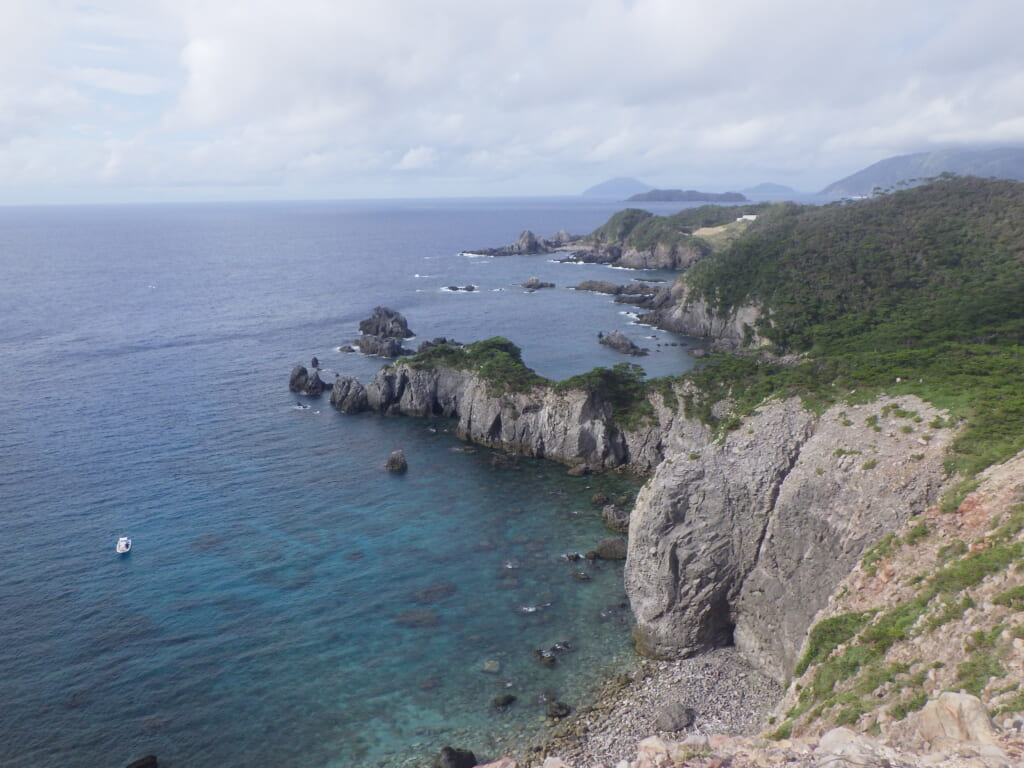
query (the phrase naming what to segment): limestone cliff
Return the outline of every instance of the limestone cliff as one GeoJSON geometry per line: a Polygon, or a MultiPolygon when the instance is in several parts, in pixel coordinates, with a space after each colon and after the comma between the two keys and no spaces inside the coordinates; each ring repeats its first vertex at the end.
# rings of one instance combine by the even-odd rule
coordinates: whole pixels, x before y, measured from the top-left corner
{"type": "Polygon", "coordinates": [[[612,405],[598,395],[581,390],[560,392],[542,384],[522,392],[508,391],[497,394],[487,380],[472,371],[442,367],[419,368],[404,362],[380,370],[364,388],[350,378],[339,377],[334,384],[331,403],[348,412],[368,409],[391,415],[456,417],[459,438],[527,456],[554,460],[582,470],[596,471],[621,466],[648,471],[663,460],[661,436],[676,417],[675,411],[662,406],[656,396],[655,417],[631,430],[621,429],[612,422],[612,405]]]}
{"type": "Polygon", "coordinates": [[[750,660],[781,681],[789,675],[811,619],[826,602],[835,585],[849,573],[864,549],[935,500],[944,483],[943,454],[953,436],[951,430],[929,428],[939,414],[928,404],[908,396],[861,406],[836,406],[817,417],[795,400],[769,402],[719,440],[701,442],[679,422],[666,437],[666,458],[638,497],[630,528],[626,586],[637,622],[637,645],[646,654],[668,657],[707,649],[731,637],[750,660]]]}
{"type": "Polygon", "coordinates": [[[656,327],[694,337],[711,339],[714,349],[734,349],[744,346],[759,346],[767,342],[757,333],[756,324],[763,317],[759,307],[748,305],[722,312],[704,299],[692,295],[684,276],[658,292],[651,303],[651,311],[641,315],[639,321],[656,327]]]}

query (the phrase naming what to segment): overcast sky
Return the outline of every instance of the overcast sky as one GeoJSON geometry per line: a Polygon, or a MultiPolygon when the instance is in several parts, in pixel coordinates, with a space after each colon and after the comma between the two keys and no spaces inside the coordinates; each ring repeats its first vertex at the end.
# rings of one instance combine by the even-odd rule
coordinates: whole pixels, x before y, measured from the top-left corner
{"type": "Polygon", "coordinates": [[[999,0],[357,0],[0,0],[0,203],[573,194],[612,176],[631,175],[657,186],[723,191],[771,181],[811,192],[886,156],[959,145],[1024,145],[1024,1],[999,0]]]}

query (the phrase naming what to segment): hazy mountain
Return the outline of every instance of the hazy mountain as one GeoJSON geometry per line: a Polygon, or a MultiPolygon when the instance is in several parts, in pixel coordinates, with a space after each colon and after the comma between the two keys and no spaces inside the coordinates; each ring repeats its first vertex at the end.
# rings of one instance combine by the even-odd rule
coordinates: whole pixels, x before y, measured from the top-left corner
{"type": "Polygon", "coordinates": [[[798,195],[797,191],[790,187],[775,183],[765,182],[752,187],[740,190],[745,194],[755,199],[767,198],[772,199],[786,199],[798,195]]]}
{"type": "Polygon", "coordinates": [[[653,187],[632,177],[616,177],[593,186],[585,190],[582,195],[586,197],[608,198],[623,200],[635,194],[650,191],[653,187]]]}
{"type": "Polygon", "coordinates": [[[959,175],[1018,180],[1024,180],[1024,148],[999,148],[986,150],[958,149],[918,153],[887,158],[830,185],[823,190],[821,194],[835,196],[852,196],[869,195],[875,187],[886,189],[895,187],[902,182],[908,182],[938,176],[947,172],[959,175]]]}
{"type": "Polygon", "coordinates": [[[633,202],[746,202],[747,198],[742,194],[734,192],[718,193],[704,192],[696,190],[664,189],[654,189],[629,196],[627,200],[633,202]]]}

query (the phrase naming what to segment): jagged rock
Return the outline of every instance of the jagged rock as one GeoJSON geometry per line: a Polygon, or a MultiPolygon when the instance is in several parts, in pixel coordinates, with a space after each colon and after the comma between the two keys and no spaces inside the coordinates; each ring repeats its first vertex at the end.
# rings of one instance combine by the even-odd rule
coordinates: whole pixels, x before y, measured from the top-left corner
{"type": "Polygon", "coordinates": [[[403,451],[399,449],[392,452],[389,456],[385,465],[385,469],[390,472],[397,473],[403,473],[407,471],[408,467],[407,461],[403,451]]]}
{"type": "Polygon", "coordinates": [[[158,768],[158,761],[156,756],[152,755],[149,755],[134,761],[126,766],[126,768],[158,768]]]}
{"type": "Polygon", "coordinates": [[[606,504],[602,510],[602,518],[606,527],[615,532],[624,534],[628,532],[631,512],[614,504],[606,504]]]}
{"type": "MultiPolygon", "coordinates": [[[[654,657],[675,657],[733,642],[755,665],[778,681],[791,674],[811,621],[866,549],[937,499],[947,480],[943,470],[944,453],[953,437],[953,430],[935,430],[924,448],[898,429],[875,432],[866,417],[879,414],[880,406],[835,406],[819,416],[805,409],[797,399],[767,403],[718,442],[700,435],[689,420],[677,420],[668,438],[675,448],[639,493],[632,515],[624,584],[637,622],[634,635],[639,651],[654,657]],[[843,455],[841,449],[855,446],[865,455],[843,455]],[[859,468],[869,459],[878,462],[869,473],[859,468]],[[906,460],[910,450],[922,454],[920,460],[906,460]],[[689,459],[690,453],[699,454],[700,462],[689,459]]],[[[917,411],[924,424],[942,413],[915,397],[898,398],[900,408],[917,411]]]]}
{"type": "Polygon", "coordinates": [[[647,355],[650,351],[637,345],[620,331],[614,330],[608,334],[599,336],[600,343],[622,353],[637,356],[647,355]]]}
{"type": "Polygon", "coordinates": [[[337,376],[333,385],[330,398],[331,405],[345,413],[357,413],[368,409],[368,401],[366,389],[358,380],[353,377],[337,376]]]}
{"type": "Polygon", "coordinates": [[[402,339],[415,335],[409,328],[405,317],[398,312],[386,307],[379,306],[374,309],[370,318],[365,319],[359,323],[359,329],[361,333],[368,336],[387,337],[402,339]]]}
{"type": "Polygon", "coordinates": [[[475,768],[477,763],[475,755],[472,751],[463,749],[454,748],[450,746],[443,746],[434,762],[434,768],[475,768]]]}
{"type": "Polygon", "coordinates": [[[597,557],[607,560],[624,560],[627,556],[627,540],[621,537],[609,537],[602,540],[597,546],[596,551],[597,557]]]}
{"type": "Polygon", "coordinates": [[[846,727],[838,727],[831,730],[823,736],[814,752],[816,764],[830,768],[863,768],[867,766],[895,766],[904,764],[899,753],[892,749],[884,746],[872,738],[856,733],[846,727]]]}
{"type": "Polygon", "coordinates": [[[691,726],[696,718],[696,711],[678,702],[672,702],[660,708],[655,715],[654,725],[657,730],[665,732],[676,732],[691,726]]]}
{"type": "Polygon", "coordinates": [[[317,396],[321,394],[325,387],[324,383],[320,378],[315,368],[311,375],[303,365],[296,365],[293,369],[290,376],[289,385],[290,390],[303,394],[313,396],[317,396]]]}
{"type": "Polygon", "coordinates": [[[542,281],[537,276],[533,276],[521,284],[523,288],[527,289],[529,291],[535,291],[539,289],[556,287],[554,283],[542,281]]]}
{"type": "Polygon", "coordinates": [[[317,357],[313,356],[311,360],[311,367],[315,369],[319,369],[319,361],[317,357]]]}
{"type": "Polygon", "coordinates": [[[982,701],[975,696],[965,693],[958,693],[946,691],[927,703],[921,711],[914,714],[912,721],[922,739],[936,747],[949,740],[973,742],[981,744],[994,744],[997,740],[996,730],[982,701]]]}
{"type": "Polygon", "coordinates": [[[413,351],[403,347],[400,339],[395,337],[364,336],[357,339],[352,343],[364,354],[392,358],[413,354],[413,351]]]}

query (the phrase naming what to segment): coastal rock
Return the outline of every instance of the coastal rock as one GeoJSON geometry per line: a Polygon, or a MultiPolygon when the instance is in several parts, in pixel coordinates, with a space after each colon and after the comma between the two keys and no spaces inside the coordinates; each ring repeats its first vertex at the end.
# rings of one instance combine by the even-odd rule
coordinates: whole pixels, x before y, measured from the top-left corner
{"type": "Polygon", "coordinates": [[[392,452],[389,456],[385,464],[385,469],[390,472],[397,473],[405,473],[408,469],[408,464],[403,451],[399,449],[392,452]]]}
{"type": "Polygon", "coordinates": [[[760,346],[769,342],[758,333],[758,323],[762,318],[762,311],[758,307],[747,305],[737,307],[723,314],[691,291],[684,276],[658,291],[651,301],[652,311],[641,315],[638,319],[641,323],[689,336],[710,339],[710,346],[716,350],[731,350],[744,346],[760,346]]]}
{"type": "Polygon", "coordinates": [[[364,354],[388,358],[395,358],[413,354],[412,350],[403,347],[400,339],[395,337],[363,336],[353,341],[354,346],[364,354]]]}
{"type": "MultiPolygon", "coordinates": [[[[862,406],[854,419],[845,411],[851,406],[837,406],[819,416],[803,408],[798,399],[767,403],[719,440],[697,445],[681,430],[666,437],[675,447],[638,496],[630,524],[625,583],[637,623],[633,634],[640,652],[657,658],[684,656],[732,641],[754,664],[779,681],[790,675],[811,621],[865,549],[937,498],[946,481],[942,460],[953,430],[934,430],[923,447],[897,423],[877,431],[881,405],[862,406]],[[688,459],[692,452],[700,455],[699,463],[688,459]]],[[[916,411],[924,424],[936,418],[940,412],[914,397],[886,398],[907,411],[916,411]]]]}
{"type": "Polygon", "coordinates": [[[462,345],[453,339],[449,339],[445,337],[437,337],[431,340],[423,340],[417,349],[417,353],[420,353],[432,348],[443,346],[460,347],[462,345]]]}
{"type": "Polygon", "coordinates": [[[546,713],[549,718],[562,718],[566,717],[571,713],[572,709],[569,705],[564,702],[556,700],[548,703],[546,709],[546,713]]]}
{"type": "Polygon", "coordinates": [[[615,532],[624,534],[628,533],[631,511],[620,507],[614,504],[606,504],[602,510],[602,518],[606,527],[615,532]]]}
{"type": "Polygon", "coordinates": [[[506,693],[498,696],[493,699],[491,703],[492,708],[501,711],[507,710],[517,699],[517,697],[511,694],[506,693]]]}
{"type": "Polygon", "coordinates": [[[673,702],[662,707],[655,715],[654,725],[657,730],[665,732],[676,732],[691,726],[696,718],[696,711],[678,702],[673,702]]]}
{"type": "Polygon", "coordinates": [[[374,308],[372,316],[359,322],[359,329],[362,334],[367,336],[388,337],[402,339],[415,335],[409,328],[406,318],[400,313],[387,307],[378,306],[374,308]]]}
{"type": "Polygon", "coordinates": [[[366,388],[354,377],[337,376],[333,385],[330,397],[330,404],[344,413],[358,413],[366,410],[368,406],[366,388]]]}
{"type": "Polygon", "coordinates": [[[320,378],[317,370],[313,370],[312,375],[303,365],[296,365],[292,370],[289,381],[289,387],[291,391],[298,392],[305,395],[316,396],[320,395],[323,391],[325,387],[324,383],[320,378]]]}
{"type": "Polygon", "coordinates": [[[635,356],[641,356],[649,354],[649,350],[640,347],[620,331],[614,330],[608,334],[600,336],[600,343],[622,353],[635,356]]]}
{"type": "Polygon", "coordinates": [[[475,754],[470,750],[454,748],[450,746],[443,746],[434,762],[434,768],[474,768],[477,764],[475,754]]]}
{"type": "Polygon", "coordinates": [[[627,556],[627,540],[621,537],[608,537],[599,542],[596,549],[597,556],[602,559],[609,560],[624,560],[627,556]]]}
{"type": "Polygon", "coordinates": [[[521,284],[522,287],[531,292],[539,289],[556,287],[554,283],[542,281],[537,276],[533,276],[521,284]]]}

